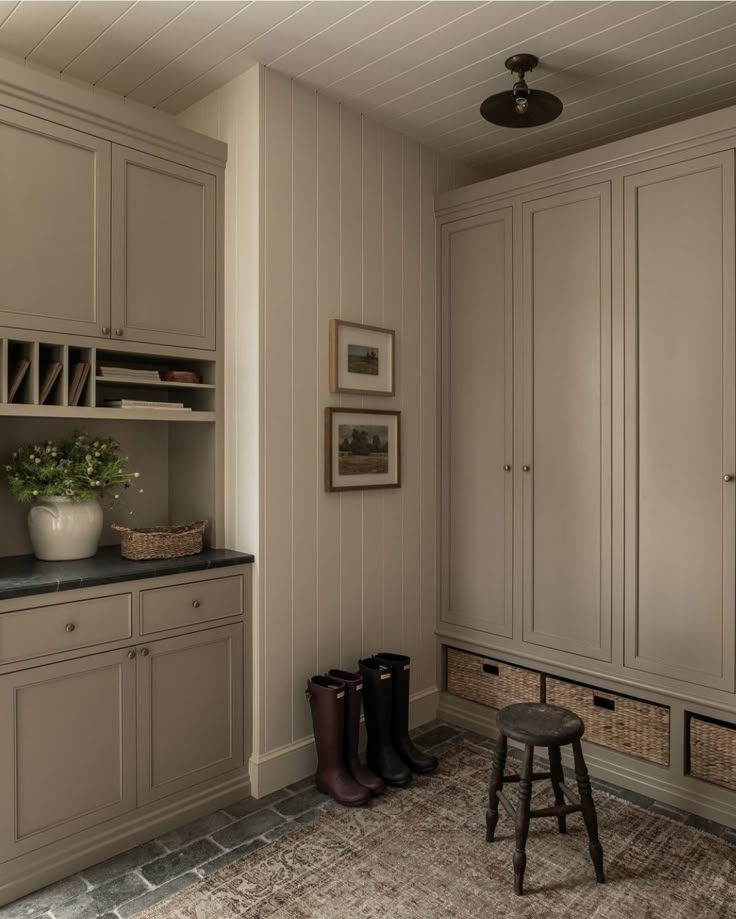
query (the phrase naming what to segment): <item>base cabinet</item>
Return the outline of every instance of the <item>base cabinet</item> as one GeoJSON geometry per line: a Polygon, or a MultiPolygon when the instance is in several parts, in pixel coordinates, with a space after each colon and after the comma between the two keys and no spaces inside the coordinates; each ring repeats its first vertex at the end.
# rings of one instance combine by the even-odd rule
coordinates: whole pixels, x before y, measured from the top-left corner
{"type": "Polygon", "coordinates": [[[135,767],[135,721],[136,675],[135,659],[129,659],[124,649],[0,676],[0,802],[0,860],[13,858],[127,812],[136,806],[135,767]]]}
{"type": "Polygon", "coordinates": [[[243,763],[243,626],[239,623],[20,671],[0,676],[0,814],[0,862],[17,857],[237,768],[243,763]]]}
{"type": "Polygon", "coordinates": [[[194,634],[157,641],[143,647],[138,653],[138,803],[144,804],[236,768],[243,760],[243,635],[241,625],[233,625],[194,634]]]}

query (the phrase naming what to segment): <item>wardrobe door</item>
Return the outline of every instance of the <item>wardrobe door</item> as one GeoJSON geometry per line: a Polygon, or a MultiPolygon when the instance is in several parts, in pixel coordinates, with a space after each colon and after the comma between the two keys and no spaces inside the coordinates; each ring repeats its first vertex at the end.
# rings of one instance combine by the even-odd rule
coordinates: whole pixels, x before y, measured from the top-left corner
{"type": "Polygon", "coordinates": [[[442,619],[446,622],[501,636],[512,636],[512,536],[513,492],[512,447],[512,208],[484,215],[453,222],[442,227],[443,425],[443,522],[442,619]]]}
{"type": "Polygon", "coordinates": [[[611,660],[611,248],[610,183],[602,184],[526,202],[522,206],[523,392],[521,396],[523,418],[522,475],[523,536],[523,641],[603,660],[611,660]]]}
{"type": "Polygon", "coordinates": [[[733,150],[629,175],[625,179],[626,412],[626,519],[625,664],[630,667],[708,687],[734,690],[734,534],[736,493],[734,443],[734,169],[733,150]]]}

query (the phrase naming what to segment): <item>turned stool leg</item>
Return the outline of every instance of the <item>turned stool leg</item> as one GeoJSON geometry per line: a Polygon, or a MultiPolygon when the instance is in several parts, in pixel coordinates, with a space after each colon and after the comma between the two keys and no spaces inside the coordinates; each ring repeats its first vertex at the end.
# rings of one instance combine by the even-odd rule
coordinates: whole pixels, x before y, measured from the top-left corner
{"type": "MultiPolygon", "coordinates": [[[[562,765],[560,748],[557,746],[548,747],[549,762],[550,766],[551,780],[556,805],[565,805],[565,797],[561,786],[564,782],[564,773],[562,765]]],[[[567,832],[566,823],[566,816],[562,814],[558,816],[558,822],[559,832],[564,835],[567,832]]]]}
{"type": "Polygon", "coordinates": [[[513,858],[514,880],[514,890],[517,895],[523,895],[523,882],[527,859],[525,850],[529,830],[534,750],[534,746],[526,745],[524,754],[519,783],[519,790],[515,826],[515,850],[513,858]]]}
{"type": "Polygon", "coordinates": [[[499,815],[498,811],[499,805],[497,793],[503,789],[504,776],[507,754],[507,737],[499,732],[489,788],[488,808],[486,815],[486,842],[493,842],[499,815]]]}
{"type": "Polygon", "coordinates": [[[597,883],[605,883],[602,848],[599,840],[596,810],[592,796],[590,781],[581,746],[580,741],[574,741],[573,748],[576,778],[581,801],[583,817],[589,839],[589,851],[595,870],[597,883]]]}

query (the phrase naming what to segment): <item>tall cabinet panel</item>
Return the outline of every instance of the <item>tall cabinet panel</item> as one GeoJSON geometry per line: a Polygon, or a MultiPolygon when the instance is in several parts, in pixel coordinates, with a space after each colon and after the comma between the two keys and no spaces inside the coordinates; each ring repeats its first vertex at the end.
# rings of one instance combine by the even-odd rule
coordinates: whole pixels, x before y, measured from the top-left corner
{"type": "Polygon", "coordinates": [[[93,336],[107,335],[110,322],[110,142],[8,109],[0,108],[0,325],[93,336]]]}
{"type": "Polygon", "coordinates": [[[734,534],[736,497],[734,439],[734,153],[729,151],[630,175],[625,178],[626,416],[626,664],[630,667],[715,688],[734,690],[734,534]]]}
{"type": "Polygon", "coordinates": [[[443,471],[444,563],[442,593],[442,616],[444,621],[501,636],[512,636],[512,520],[513,508],[512,427],[512,208],[505,208],[478,218],[461,219],[443,227],[443,471]]]}
{"type": "Polygon", "coordinates": [[[112,165],[112,224],[113,246],[112,277],[112,336],[134,341],[202,348],[215,348],[215,176],[127,148],[114,146],[112,165]]]}
{"type": "Polygon", "coordinates": [[[610,183],[601,184],[527,202],[522,205],[523,249],[523,449],[522,461],[523,523],[523,615],[524,641],[603,660],[611,660],[611,249],[610,183]]]}

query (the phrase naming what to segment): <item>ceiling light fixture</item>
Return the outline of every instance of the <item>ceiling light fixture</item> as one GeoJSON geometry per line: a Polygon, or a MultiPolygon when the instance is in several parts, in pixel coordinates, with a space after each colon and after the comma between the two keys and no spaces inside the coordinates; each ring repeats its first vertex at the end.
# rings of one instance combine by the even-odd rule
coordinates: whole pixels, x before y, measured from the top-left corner
{"type": "Polygon", "coordinates": [[[512,89],[489,96],[480,106],[480,112],[483,118],[492,123],[503,127],[518,128],[536,127],[552,121],[560,115],[563,109],[563,104],[559,98],[542,90],[530,89],[524,79],[525,75],[536,67],[539,62],[537,57],[531,54],[519,53],[508,58],[504,63],[507,69],[519,77],[512,89]]]}

